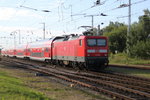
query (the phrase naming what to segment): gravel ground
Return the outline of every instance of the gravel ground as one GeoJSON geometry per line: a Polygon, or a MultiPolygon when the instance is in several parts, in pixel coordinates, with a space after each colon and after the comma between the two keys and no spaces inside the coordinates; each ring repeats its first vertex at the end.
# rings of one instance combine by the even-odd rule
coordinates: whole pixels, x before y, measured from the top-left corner
{"type": "Polygon", "coordinates": [[[94,93],[90,94],[88,90],[88,93],[86,89],[82,89],[82,88],[79,90],[78,91],[79,87],[76,88],[72,87],[71,83],[69,83],[53,78],[55,77],[49,76],[37,76],[35,75],[36,73],[29,70],[15,67],[9,67],[1,65],[0,66],[0,71],[4,71],[8,73],[12,76],[22,80],[26,86],[27,86],[37,91],[39,91],[41,92],[48,97],[52,98],[56,100],[110,100],[110,99],[102,95],[101,95],[94,93]]]}

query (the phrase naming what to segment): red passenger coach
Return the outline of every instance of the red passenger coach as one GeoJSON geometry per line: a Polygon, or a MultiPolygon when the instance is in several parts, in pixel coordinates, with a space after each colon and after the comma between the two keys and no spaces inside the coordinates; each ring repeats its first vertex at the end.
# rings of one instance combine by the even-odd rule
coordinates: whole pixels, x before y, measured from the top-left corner
{"type": "Polygon", "coordinates": [[[39,41],[34,43],[29,43],[27,47],[27,58],[34,60],[45,61],[46,59],[48,59],[46,60],[51,59],[51,51],[50,53],[51,49],[51,40],[48,39],[48,40],[39,41]]]}
{"type": "Polygon", "coordinates": [[[16,51],[15,49],[16,53],[15,57],[20,58],[25,58],[26,57],[26,53],[27,45],[21,45],[17,47],[16,46],[16,51]]]}
{"type": "Polygon", "coordinates": [[[1,55],[4,56],[8,55],[7,54],[6,49],[2,49],[1,51],[1,55]]]}
{"type": "Polygon", "coordinates": [[[35,60],[42,61],[51,62],[52,54],[52,45],[53,41],[57,39],[62,38],[61,36],[59,37],[55,37],[48,39],[40,41],[38,41],[34,43],[29,43],[27,47],[26,53],[26,57],[30,59],[35,60]]]}
{"type": "Polygon", "coordinates": [[[15,57],[16,55],[16,50],[14,49],[11,49],[7,50],[7,56],[11,57],[15,57]]]}
{"type": "Polygon", "coordinates": [[[15,57],[16,55],[16,50],[14,49],[2,49],[2,56],[11,57],[15,57]]]}

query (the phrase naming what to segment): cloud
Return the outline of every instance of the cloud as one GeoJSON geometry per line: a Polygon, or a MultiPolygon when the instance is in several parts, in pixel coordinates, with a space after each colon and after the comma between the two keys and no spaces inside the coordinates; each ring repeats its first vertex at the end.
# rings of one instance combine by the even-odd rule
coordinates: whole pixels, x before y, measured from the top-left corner
{"type": "Polygon", "coordinates": [[[14,26],[0,26],[0,32],[2,36],[2,33],[10,33],[17,30],[20,30],[24,32],[30,30],[38,30],[35,28],[30,27],[26,27],[14,26]]]}
{"type": "Polygon", "coordinates": [[[0,16],[0,20],[9,20],[13,15],[16,11],[14,9],[10,8],[7,8],[4,7],[0,8],[0,13],[1,11],[0,16]]]}
{"type": "Polygon", "coordinates": [[[21,10],[18,8],[19,9],[15,8],[4,7],[0,7],[0,13],[1,11],[0,16],[0,20],[10,20],[12,18],[17,16],[18,17],[30,17],[43,18],[41,16],[28,10],[21,10]]]}

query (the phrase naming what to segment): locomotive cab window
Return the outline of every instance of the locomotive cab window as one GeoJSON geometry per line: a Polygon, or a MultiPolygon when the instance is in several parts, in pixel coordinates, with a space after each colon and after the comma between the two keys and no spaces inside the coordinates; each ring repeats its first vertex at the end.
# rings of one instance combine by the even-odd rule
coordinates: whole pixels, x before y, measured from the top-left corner
{"type": "Polygon", "coordinates": [[[88,39],[87,41],[87,45],[90,46],[96,46],[96,39],[88,39]]]}
{"type": "Polygon", "coordinates": [[[90,46],[106,46],[106,39],[87,39],[87,45],[90,46]]]}
{"type": "Polygon", "coordinates": [[[106,46],[106,39],[97,39],[97,46],[106,46]]]}
{"type": "Polygon", "coordinates": [[[79,45],[82,46],[82,40],[80,38],[79,43],[79,45]]]}

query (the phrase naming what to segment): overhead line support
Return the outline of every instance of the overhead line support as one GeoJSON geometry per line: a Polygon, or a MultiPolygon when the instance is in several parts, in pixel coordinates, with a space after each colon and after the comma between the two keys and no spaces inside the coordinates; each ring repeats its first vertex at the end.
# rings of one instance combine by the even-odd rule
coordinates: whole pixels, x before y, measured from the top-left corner
{"type": "Polygon", "coordinates": [[[129,50],[130,44],[130,38],[131,24],[131,0],[129,0],[129,4],[128,13],[128,22],[127,35],[127,43],[126,41],[127,49],[127,54],[131,53],[130,52],[129,50]]]}

